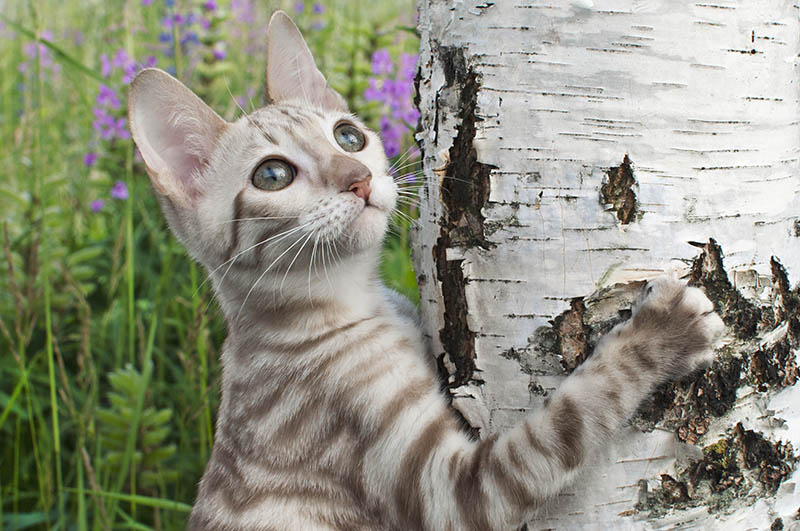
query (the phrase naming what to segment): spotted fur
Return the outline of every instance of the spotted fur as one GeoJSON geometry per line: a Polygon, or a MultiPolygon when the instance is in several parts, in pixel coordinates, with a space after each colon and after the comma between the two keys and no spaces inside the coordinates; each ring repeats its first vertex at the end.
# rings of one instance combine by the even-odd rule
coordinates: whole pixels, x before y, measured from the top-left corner
{"type": "Polygon", "coordinates": [[[377,273],[380,244],[398,194],[378,137],[347,112],[342,99],[325,84],[296,28],[284,13],[274,15],[268,33],[268,105],[233,123],[226,123],[179,82],[159,70],[144,70],[133,82],[130,104],[132,131],[173,232],[208,272],[229,328],[222,352],[222,396],[213,448],[189,522],[189,529],[225,531],[368,530],[511,530],[521,525],[542,502],[558,492],[611,436],[655,387],[710,361],[712,343],[722,326],[710,303],[700,291],[668,277],[651,283],[629,321],[616,327],[600,342],[593,356],[573,373],[542,408],[510,431],[476,442],[462,432],[439,387],[434,366],[409,303],[382,286],[377,273]],[[253,187],[250,174],[265,156],[280,156],[297,167],[297,179],[284,189],[268,192],[253,187]],[[366,134],[366,148],[355,153],[342,150],[331,133],[341,120],[356,125],[366,134]],[[370,195],[361,197],[350,189],[369,175],[370,195]]]}

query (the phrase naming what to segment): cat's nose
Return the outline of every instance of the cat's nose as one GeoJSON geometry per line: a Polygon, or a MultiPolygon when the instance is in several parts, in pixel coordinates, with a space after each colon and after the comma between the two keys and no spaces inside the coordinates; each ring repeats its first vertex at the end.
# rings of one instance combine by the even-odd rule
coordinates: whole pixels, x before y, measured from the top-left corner
{"type": "Polygon", "coordinates": [[[341,192],[352,192],[366,202],[369,198],[371,190],[371,171],[366,165],[348,156],[337,155],[332,157],[324,171],[328,181],[338,187],[341,192]]]}
{"type": "Polygon", "coordinates": [[[368,202],[370,194],[371,189],[370,184],[371,179],[371,175],[367,175],[366,178],[352,183],[347,190],[354,193],[358,197],[362,199],[366,202],[368,202]]]}

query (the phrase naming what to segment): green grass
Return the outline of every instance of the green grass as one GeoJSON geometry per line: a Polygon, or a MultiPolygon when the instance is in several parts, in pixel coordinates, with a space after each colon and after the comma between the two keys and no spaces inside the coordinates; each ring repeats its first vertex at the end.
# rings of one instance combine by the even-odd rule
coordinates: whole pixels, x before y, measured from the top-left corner
{"type": "MultiPolygon", "coordinates": [[[[281,7],[294,15],[294,2],[253,2],[252,22],[237,21],[238,12],[225,2],[218,2],[223,10],[188,48],[159,41],[161,18],[171,13],[200,12],[201,1],[143,6],[141,0],[13,2],[0,17],[0,303],[0,523],[1,529],[182,529],[213,442],[214,418],[219,399],[219,348],[224,337],[224,324],[214,303],[202,268],[193,264],[169,232],[130,139],[102,140],[91,125],[100,82],[115,88],[121,100],[117,117],[124,117],[125,89],[120,70],[104,79],[100,55],[122,49],[137,59],[154,55],[160,68],[169,68],[229,120],[239,115],[236,97],[259,104],[264,70],[263,33],[271,10],[281,7]],[[127,184],[129,198],[113,199],[108,192],[117,179],[127,184]],[[30,47],[38,35],[46,53],[30,55],[30,47]],[[91,150],[100,157],[90,168],[84,164],[84,155],[91,150]],[[211,50],[224,44],[228,57],[214,60],[211,50]],[[106,201],[100,212],[92,212],[89,202],[100,199],[106,201]]],[[[321,16],[308,8],[297,19],[321,68],[354,109],[376,127],[383,108],[364,100],[372,50],[387,47],[395,54],[416,51],[415,35],[403,28],[413,25],[411,2],[331,0],[321,16]]],[[[408,222],[401,222],[387,240],[382,268],[387,283],[416,300],[416,288],[408,248],[408,222]]]]}

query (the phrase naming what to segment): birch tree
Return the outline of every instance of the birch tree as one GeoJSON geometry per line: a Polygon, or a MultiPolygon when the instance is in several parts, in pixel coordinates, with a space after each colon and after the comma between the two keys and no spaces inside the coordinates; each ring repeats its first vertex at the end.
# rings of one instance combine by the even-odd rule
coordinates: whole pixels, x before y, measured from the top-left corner
{"type": "Polygon", "coordinates": [[[782,529],[800,525],[800,475],[795,464],[800,446],[800,389],[797,364],[800,327],[800,235],[798,65],[800,4],[786,0],[689,2],[681,0],[470,1],[421,0],[419,16],[421,39],[419,101],[422,117],[418,137],[423,153],[426,182],[414,250],[423,319],[456,408],[479,437],[507,428],[544,400],[567,374],[589,355],[597,339],[627,314],[645,279],[673,270],[706,289],[729,328],[711,369],[659,391],[579,481],[542,509],[530,529],[698,527],[704,529],[782,529]]]}

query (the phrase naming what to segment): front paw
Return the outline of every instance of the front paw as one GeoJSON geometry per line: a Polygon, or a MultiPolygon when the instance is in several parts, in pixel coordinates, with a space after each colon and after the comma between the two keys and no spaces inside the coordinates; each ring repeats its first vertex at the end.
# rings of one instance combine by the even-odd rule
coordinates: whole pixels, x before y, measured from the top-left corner
{"type": "Polygon", "coordinates": [[[653,366],[657,368],[663,380],[675,379],[711,363],[714,355],[713,347],[725,328],[721,319],[714,311],[713,304],[700,289],[687,286],[686,282],[667,276],[662,276],[648,283],[639,302],[634,307],[627,333],[632,334],[631,343],[645,347],[639,354],[649,356],[653,366]]]}

